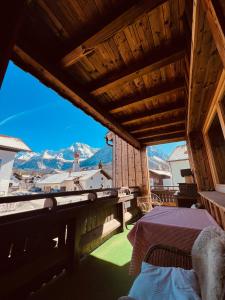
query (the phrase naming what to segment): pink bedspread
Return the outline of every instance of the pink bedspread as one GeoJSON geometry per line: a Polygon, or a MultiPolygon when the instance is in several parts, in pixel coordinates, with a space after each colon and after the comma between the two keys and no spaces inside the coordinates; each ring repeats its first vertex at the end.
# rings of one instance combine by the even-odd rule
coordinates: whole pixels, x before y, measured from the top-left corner
{"type": "Polygon", "coordinates": [[[193,243],[202,229],[211,225],[218,225],[208,212],[204,209],[179,208],[171,207],[155,207],[152,211],[140,219],[128,234],[128,238],[133,246],[133,251],[130,266],[130,274],[136,274],[140,272],[141,263],[149,247],[158,244],[163,244],[173,246],[185,250],[191,250],[193,243]]]}

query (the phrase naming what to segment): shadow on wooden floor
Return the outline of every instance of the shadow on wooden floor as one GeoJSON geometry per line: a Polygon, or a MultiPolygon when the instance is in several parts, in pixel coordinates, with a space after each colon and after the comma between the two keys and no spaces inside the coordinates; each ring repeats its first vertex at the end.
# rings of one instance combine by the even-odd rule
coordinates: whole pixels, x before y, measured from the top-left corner
{"type": "Polygon", "coordinates": [[[109,262],[104,261],[100,259],[90,255],[86,260],[82,262],[79,272],[79,276],[73,276],[69,278],[65,278],[50,286],[44,291],[39,295],[32,297],[32,300],[36,300],[40,299],[43,300],[47,299],[62,300],[101,300],[105,299],[110,300],[115,300],[119,297],[123,295],[127,295],[133,281],[133,277],[128,275],[129,263],[122,266],[119,266],[109,262]]]}

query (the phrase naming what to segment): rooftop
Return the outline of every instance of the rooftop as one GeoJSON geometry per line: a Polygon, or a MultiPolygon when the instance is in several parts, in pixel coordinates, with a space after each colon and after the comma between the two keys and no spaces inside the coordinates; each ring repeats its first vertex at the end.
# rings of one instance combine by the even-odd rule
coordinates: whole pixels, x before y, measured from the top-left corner
{"type": "Polygon", "coordinates": [[[100,169],[96,169],[98,170],[87,170],[76,172],[64,172],[56,174],[50,175],[43,179],[38,182],[40,184],[50,184],[57,183],[59,184],[65,181],[74,180],[75,178],[84,180],[87,179],[100,172],[104,173],[109,179],[109,175],[104,171],[100,169]]]}
{"type": "Polygon", "coordinates": [[[21,139],[13,137],[2,135],[0,135],[0,149],[7,150],[9,150],[17,152],[22,151],[31,151],[31,150],[21,139]]]}
{"type": "Polygon", "coordinates": [[[151,172],[157,175],[164,176],[166,178],[170,178],[171,177],[171,173],[169,171],[161,170],[150,169],[150,173],[151,172]]]}

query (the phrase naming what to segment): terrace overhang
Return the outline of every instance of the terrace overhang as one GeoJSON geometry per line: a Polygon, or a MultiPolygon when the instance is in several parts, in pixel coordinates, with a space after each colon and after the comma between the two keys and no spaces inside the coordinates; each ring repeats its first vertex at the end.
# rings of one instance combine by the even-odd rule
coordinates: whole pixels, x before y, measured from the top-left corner
{"type": "Polygon", "coordinates": [[[163,0],[116,1],[110,4],[105,0],[98,3],[87,3],[83,6],[73,1],[60,1],[56,3],[48,1],[29,1],[17,0],[13,10],[8,3],[1,4],[2,10],[1,22],[8,27],[2,26],[1,51],[1,78],[2,80],[9,59],[13,60],[19,67],[29,72],[46,85],[50,87],[136,148],[151,144],[158,140],[165,141],[185,139],[185,123],[188,81],[186,61],[189,61],[188,46],[190,41],[185,31],[187,24],[186,19],[190,18],[191,10],[185,7],[183,0],[180,10],[169,1],[163,0]],[[151,124],[160,122],[160,130],[155,128],[154,136],[149,135],[144,141],[133,133],[140,128],[152,129],[151,124]],[[174,130],[174,121],[182,118],[184,122],[179,122],[179,132],[174,130]],[[161,134],[165,127],[165,135],[161,134]],[[157,28],[161,28],[160,34],[157,28]]]}
{"type": "Polygon", "coordinates": [[[9,59],[13,60],[16,64],[36,77],[46,85],[50,87],[136,148],[160,142],[167,142],[186,139],[188,134],[200,127],[204,119],[206,108],[201,109],[204,100],[204,108],[209,104],[221,68],[225,66],[224,7],[222,1],[203,0],[194,2],[182,0],[179,4],[166,0],[115,1],[111,3],[104,1],[82,4],[75,1],[50,1],[38,0],[32,1],[16,0],[12,10],[10,2],[1,3],[0,85],[2,82],[9,59]],[[139,131],[145,131],[145,139],[139,136],[139,131]],[[154,128],[154,135],[146,134],[154,128]],[[175,125],[179,126],[179,130],[174,130],[175,125]],[[201,23],[206,18],[207,22],[201,23]]]}

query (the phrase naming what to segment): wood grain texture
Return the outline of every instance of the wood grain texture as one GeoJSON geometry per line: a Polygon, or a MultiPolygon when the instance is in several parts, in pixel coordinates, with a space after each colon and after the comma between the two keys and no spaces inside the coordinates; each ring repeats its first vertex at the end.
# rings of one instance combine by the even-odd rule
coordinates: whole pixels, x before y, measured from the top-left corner
{"type": "MultiPolygon", "coordinates": [[[[93,117],[136,148],[142,147],[129,130],[130,127],[146,125],[150,119],[146,118],[137,120],[131,124],[122,125],[122,120],[135,114],[162,108],[168,105],[173,105],[180,98],[186,97],[182,79],[187,77],[184,68],[186,42],[184,21],[185,9],[184,0],[175,1],[171,0],[137,1],[113,1],[99,0],[86,2],[82,1],[46,1],[41,0],[29,2],[21,32],[12,56],[15,63],[38,78],[45,84],[51,87],[64,97],[93,117]],[[61,63],[62,58],[73,49],[80,59],[76,59],[65,68],[61,63]]],[[[164,114],[150,117],[151,121],[164,119],[175,118],[179,115],[178,111],[168,112],[164,114]]]]}
{"type": "Polygon", "coordinates": [[[225,67],[225,21],[225,16],[222,5],[220,4],[221,0],[214,1],[210,0],[202,0],[202,5],[206,12],[206,17],[215,43],[222,62],[223,64],[224,69],[225,67]]]}
{"type": "Polygon", "coordinates": [[[98,83],[94,84],[95,85],[91,92],[91,94],[96,96],[101,94],[120,85],[124,85],[124,84],[137,78],[164,67],[184,57],[183,40],[175,40],[172,46],[168,46],[161,48],[163,49],[158,49],[152,53],[149,54],[144,60],[132,65],[131,67],[122,71],[117,74],[115,74],[110,78],[105,79],[98,83]]]}
{"type": "Polygon", "coordinates": [[[13,6],[14,4],[14,8],[12,11],[12,6],[10,2],[6,2],[1,4],[0,17],[0,34],[1,38],[0,45],[0,89],[2,84],[2,83],[11,55],[13,51],[13,48],[17,40],[20,28],[21,28],[24,15],[24,12],[26,8],[26,0],[15,0],[13,6]]]}
{"type": "MultiPolygon", "coordinates": [[[[120,15],[119,16],[119,11],[116,16],[111,15],[110,18],[110,22],[102,28],[97,32],[85,40],[82,44],[77,46],[61,60],[62,66],[67,67],[74,63],[81,57],[86,55],[95,49],[96,46],[101,43],[108,39],[117,32],[121,30],[129,25],[142,15],[147,13],[158,6],[165,2],[167,0],[158,0],[148,1],[146,0],[142,1],[138,1],[133,1],[134,5],[128,9],[126,4],[123,10],[127,10],[120,15]]],[[[132,0],[131,3],[132,5],[132,0]]]]}

